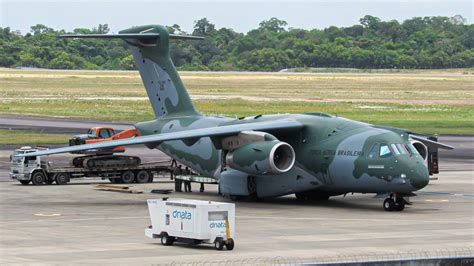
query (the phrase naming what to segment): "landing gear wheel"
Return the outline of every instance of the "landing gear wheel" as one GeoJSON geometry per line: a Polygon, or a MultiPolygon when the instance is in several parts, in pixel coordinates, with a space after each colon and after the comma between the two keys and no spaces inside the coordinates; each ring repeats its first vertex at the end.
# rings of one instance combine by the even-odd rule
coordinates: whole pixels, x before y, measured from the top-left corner
{"type": "Polygon", "coordinates": [[[307,193],[301,192],[297,192],[299,193],[295,193],[296,198],[299,200],[308,200],[308,198],[307,193]]]}
{"type": "Polygon", "coordinates": [[[148,183],[150,178],[149,175],[148,171],[143,170],[139,171],[136,175],[136,179],[137,183],[148,183]]]}
{"type": "Polygon", "coordinates": [[[322,192],[318,191],[303,191],[305,192],[301,192],[295,193],[296,198],[299,200],[306,201],[306,200],[315,201],[328,201],[330,197],[331,196],[327,193],[322,192]]]}
{"type": "Polygon", "coordinates": [[[37,171],[32,175],[31,180],[32,184],[37,185],[44,185],[45,181],[46,183],[46,178],[45,174],[41,171],[37,171]]]}
{"type": "Polygon", "coordinates": [[[170,237],[167,233],[163,233],[161,236],[161,244],[167,246],[172,245],[174,241],[174,238],[170,237]]]}
{"type": "Polygon", "coordinates": [[[237,195],[229,195],[229,198],[233,201],[241,201],[243,196],[237,195]]]}
{"type": "Polygon", "coordinates": [[[126,171],[122,173],[121,179],[122,183],[129,184],[134,182],[135,181],[135,177],[133,172],[131,171],[126,171]]]}
{"type": "Polygon", "coordinates": [[[231,238],[227,240],[225,244],[227,250],[233,250],[234,246],[234,240],[231,238]]]}
{"type": "Polygon", "coordinates": [[[223,250],[224,245],[224,241],[221,239],[216,239],[214,243],[215,249],[218,250],[223,250]]]}
{"type": "Polygon", "coordinates": [[[28,185],[30,182],[30,180],[17,180],[23,185],[28,185]]]}
{"type": "Polygon", "coordinates": [[[69,175],[66,173],[58,173],[55,178],[55,181],[57,185],[66,185],[69,181],[69,175]]]}
{"type": "Polygon", "coordinates": [[[385,199],[383,203],[383,207],[385,211],[391,211],[395,210],[395,206],[396,206],[395,202],[392,198],[388,198],[386,199],[385,199]]]}
{"type": "Polygon", "coordinates": [[[403,211],[405,207],[406,203],[405,199],[401,198],[397,198],[396,201],[395,210],[398,211],[403,211]]]}

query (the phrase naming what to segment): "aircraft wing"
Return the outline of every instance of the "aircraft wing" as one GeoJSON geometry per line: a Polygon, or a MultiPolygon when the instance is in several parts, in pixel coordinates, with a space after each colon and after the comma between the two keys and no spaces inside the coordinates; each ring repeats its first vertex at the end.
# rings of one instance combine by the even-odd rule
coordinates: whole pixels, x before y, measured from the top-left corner
{"type": "Polygon", "coordinates": [[[159,134],[150,135],[120,140],[111,141],[89,144],[65,147],[61,148],[39,151],[31,153],[15,155],[16,157],[35,156],[73,152],[96,149],[113,148],[119,146],[125,146],[150,143],[160,143],[164,141],[197,139],[195,138],[206,137],[226,136],[236,134],[242,131],[248,131],[252,130],[261,131],[267,131],[295,129],[301,129],[303,124],[294,120],[278,120],[274,121],[247,123],[221,126],[186,130],[159,134]]]}
{"type": "Polygon", "coordinates": [[[455,148],[451,146],[446,144],[434,141],[431,140],[425,137],[414,135],[410,135],[411,138],[419,141],[428,146],[431,146],[443,149],[450,150],[451,150],[455,148]]]}

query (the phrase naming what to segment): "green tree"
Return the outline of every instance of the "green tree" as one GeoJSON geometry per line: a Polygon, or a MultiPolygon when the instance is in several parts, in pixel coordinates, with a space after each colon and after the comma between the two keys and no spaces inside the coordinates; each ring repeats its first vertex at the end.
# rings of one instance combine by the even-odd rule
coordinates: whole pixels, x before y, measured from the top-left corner
{"type": "Polygon", "coordinates": [[[272,17],[271,19],[267,20],[265,20],[259,23],[259,30],[263,31],[278,32],[283,32],[285,31],[285,27],[289,24],[286,21],[277,19],[278,18],[272,17]]]}
{"type": "Polygon", "coordinates": [[[209,22],[207,18],[203,18],[196,21],[195,22],[193,34],[196,35],[207,35],[215,32],[215,25],[209,22]]]}

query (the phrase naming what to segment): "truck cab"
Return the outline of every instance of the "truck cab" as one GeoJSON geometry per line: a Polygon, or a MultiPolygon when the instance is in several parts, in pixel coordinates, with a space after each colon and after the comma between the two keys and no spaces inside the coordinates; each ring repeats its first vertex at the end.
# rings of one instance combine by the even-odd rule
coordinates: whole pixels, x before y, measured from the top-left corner
{"type": "Polygon", "coordinates": [[[106,139],[111,137],[115,135],[116,133],[114,129],[115,128],[107,127],[93,127],[88,130],[86,134],[81,134],[73,136],[70,140],[70,146],[86,144],[88,140],[101,139],[106,139]]]}
{"type": "MultiPolygon", "coordinates": [[[[41,156],[21,157],[15,157],[15,155],[35,152],[45,148],[34,148],[27,146],[15,150],[10,157],[11,166],[10,169],[10,178],[18,180],[21,184],[26,185],[32,181],[32,177],[36,172],[41,172],[44,176],[43,170],[46,166],[47,162],[43,160],[41,156]]],[[[35,180],[32,182],[35,183],[35,180]]]]}

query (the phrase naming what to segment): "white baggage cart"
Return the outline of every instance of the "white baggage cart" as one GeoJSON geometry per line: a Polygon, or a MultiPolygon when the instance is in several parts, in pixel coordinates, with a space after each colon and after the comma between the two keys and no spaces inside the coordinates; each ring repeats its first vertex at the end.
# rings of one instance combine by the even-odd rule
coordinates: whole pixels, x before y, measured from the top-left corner
{"type": "Polygon", "coordinates": [[[235,205],[231,203],[205,201],[182,199],[150,199],[147,201],[152,225],[145,230],[145,235],[151,238],[160,238],[163,245],[171,245],[176,241],[194,244],[207,243],[213,244],[217,250],[222,250],[224,245],[228,251],[234,249],[235,217],[235,205]]]}

